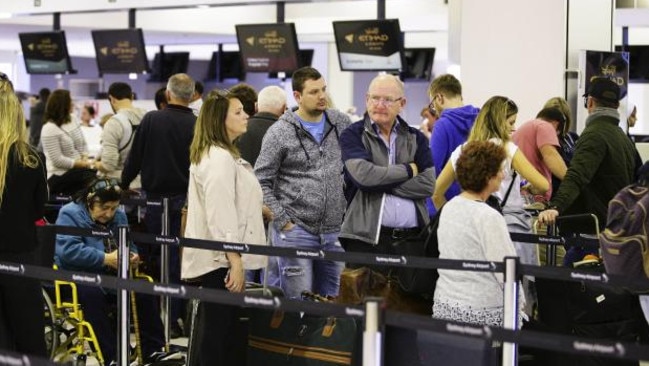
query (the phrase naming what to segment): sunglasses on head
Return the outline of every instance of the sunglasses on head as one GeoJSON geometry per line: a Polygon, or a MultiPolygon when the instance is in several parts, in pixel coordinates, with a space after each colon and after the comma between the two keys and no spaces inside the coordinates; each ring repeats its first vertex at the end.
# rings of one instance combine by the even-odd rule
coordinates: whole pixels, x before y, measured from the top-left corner
{"type": "Polygon", "coordinates": [[[90,188],[88,192],[88,199],[90,199],[98,193],[98,192],[108,190],[112,190],[117,193],[121,193],[121,188],[118,180],[110,178],[112,179],[101,179],[95,182],[90,188]]]}

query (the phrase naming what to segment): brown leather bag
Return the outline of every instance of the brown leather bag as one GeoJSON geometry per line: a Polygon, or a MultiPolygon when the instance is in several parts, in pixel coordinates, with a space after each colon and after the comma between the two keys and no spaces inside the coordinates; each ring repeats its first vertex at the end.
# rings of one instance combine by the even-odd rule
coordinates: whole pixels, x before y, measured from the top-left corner
{"type": "Polygon", "coordinates": [[[366,297],[381,297],[385,299],[387,309],[424,315],[432,315],[432,303],[416,295],[410,295],[401,290],[397,282],[382,274],[365,267],[359,268],[344,268],[341,274],[339,295],[336,301],[339,303],[357,305],[362,304],[366,297]]]}

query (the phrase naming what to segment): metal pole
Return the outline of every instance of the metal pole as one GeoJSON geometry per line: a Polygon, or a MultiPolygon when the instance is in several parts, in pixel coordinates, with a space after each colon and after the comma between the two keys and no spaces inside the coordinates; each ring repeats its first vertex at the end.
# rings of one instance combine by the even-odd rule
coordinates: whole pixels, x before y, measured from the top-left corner
{"type": "MultiPolygon", "coordinates": [[[[519,260],[518,257],[505,257],[504,261],[505,265],[504,282],[504,296],[503,325],[504,329],[518,330],[518,299],[519,293],[517,269],[519,260]]],[[[513,366],[517,365],[517,343],[504,343],[502,353],[502,366],[513,366]]]]}
{"type": "Polygon", "coordinates": [[[382,318],[380,313],[381,309],[381,298],[367,298],[365,305],[365,330],[363,336],[363,366],[382,366],[382,335],[380,329],[382,329],[381,322],[382,318]]]}
{"type": "MultiPolygon", "coordinates": [[[[119,289],[117,292],[118,333],[117,346],[118,353],[117,358],[119,366],[129,366],[129,346],[130,342],[129,335],[129,314],[128,310],[129,302],[129,292],[125,289],[119,289]]],[[[118,278],[123,279],[128,279],[129,271],[129,264],[130,254],[128,240],[127,241],[128,226],[120,226],[118,229],[118,278]]]]}
{"type": "MultiPolygon", "coordinates": [[[[168,296],[162,296],[162,309],[161,314],[164,327],[165,343],[167,345],[169,344],[170,336],[170,302],[168,296]]],[[[169,284],[169,249],[167,245],[162,245],[161,250],[161,273],[160,277],[163,284],[169,284]]],[[[162,230],[161,234],[164,236],[169,235],[169,198],[165,197],[162,201],[162,214],[161,218],[162,222],[162,230]]]]}
{"type": "MultiPolygon", "coordinates": [[[[550,242],[546,247],[546,262],[547,266],[556,266],[556,259],[557,247],[550,242]]],[[[552,235],[558,235],[556,223],[547,226],[547,235],[551,236],[552,235]]]]}

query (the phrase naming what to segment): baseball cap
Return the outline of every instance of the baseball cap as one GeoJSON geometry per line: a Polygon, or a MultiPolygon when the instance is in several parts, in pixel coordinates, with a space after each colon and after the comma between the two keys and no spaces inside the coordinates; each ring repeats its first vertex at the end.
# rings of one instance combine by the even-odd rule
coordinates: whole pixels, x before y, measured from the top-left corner
{"type": "Polygon", "coordinates": [[[619,86],[608,78],[603,77],[599,77],[591,80],[587,93],[583,97],[590,96],[596,99],[611,103],[615,103],[619,102],[620,96],[620,90],[619,86]]]}

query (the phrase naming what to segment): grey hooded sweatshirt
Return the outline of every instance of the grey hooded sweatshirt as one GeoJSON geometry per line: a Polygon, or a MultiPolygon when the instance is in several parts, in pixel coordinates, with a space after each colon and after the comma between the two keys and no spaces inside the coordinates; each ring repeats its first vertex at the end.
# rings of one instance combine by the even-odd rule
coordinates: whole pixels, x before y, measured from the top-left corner
{"type": "MultiPolygon", "coordinates": [[[[102,165],[107,171],[104,176],[108,177],[120,179],[124,163],[130,151],[136,129],[146,112],[144,109],[136,108],[125,108],[120,110],[105,123],[101,137],[102,144],[101,159],[102,165]]],[[[139,178],[137,183],[130,185],[133,187],[139,187],[139,178]]]]}
{"type": "Polygon", "coordinates": [[[326,119],[323,138],[320,144],[302,127],[296,114],[288,110],[269,129],[263,139],[261,150],[255,165],[255,173],[261,185],[264,195],[264,203],[273,212],[275,229],[279,230],[291,221],[314,235],[339,231],[345,210],[346,204],[343,192],[343,167],[339,142],[339,137],[342,132],[351,122],[348,116],[337,110],[329,109],[325,111],[326,119]]]}

